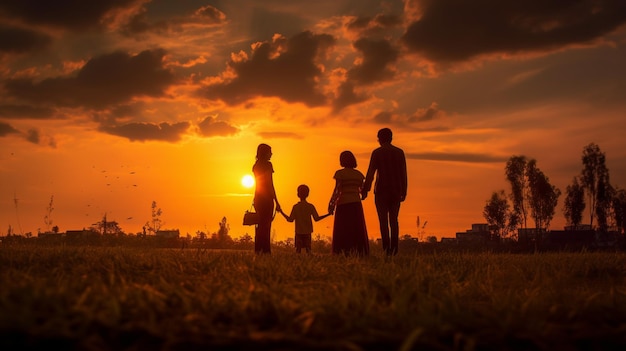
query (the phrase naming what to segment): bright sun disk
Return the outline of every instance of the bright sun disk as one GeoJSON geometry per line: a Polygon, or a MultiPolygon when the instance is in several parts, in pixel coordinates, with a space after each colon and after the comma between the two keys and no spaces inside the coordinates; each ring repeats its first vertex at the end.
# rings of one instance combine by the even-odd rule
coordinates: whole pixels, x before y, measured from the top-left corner
{"type": "Polygon", "coordinates": [[[254,186],[254,177],[248,174],[249,175],[244,175],[241,180],[241,184],[246,188],[250,188],[254,186]]]}

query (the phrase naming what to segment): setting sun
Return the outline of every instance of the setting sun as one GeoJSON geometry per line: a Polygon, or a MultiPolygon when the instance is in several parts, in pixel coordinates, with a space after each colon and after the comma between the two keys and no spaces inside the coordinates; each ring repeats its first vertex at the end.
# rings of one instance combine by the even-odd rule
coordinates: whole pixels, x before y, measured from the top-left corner
{"type": "Polygon", "coordinates": [[[241,180],[241,184],[246,188],[252,188],[254,185],[254,177],[248,174],[246,175],[244,175],[241,180]]]}

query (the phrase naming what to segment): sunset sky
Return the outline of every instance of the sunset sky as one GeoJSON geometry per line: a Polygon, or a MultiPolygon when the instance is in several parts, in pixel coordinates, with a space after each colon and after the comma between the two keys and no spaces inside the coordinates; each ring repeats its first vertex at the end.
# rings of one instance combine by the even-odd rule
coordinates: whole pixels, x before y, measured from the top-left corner
{"type": "MultiPolygon", "coordinates": [[[[612,185],[626,189],[626,2],[622,0],[473,0],[334,0],[330,1],[268,0],[263,1],[129,0],[77,1],[19,0],[0,2],[0,234],[5,235],[10,225],[16,233],[46,231],[45,211],[53,197],[52,222],[62,231],[86,228],[106,216],[119,223],[124,231],[136,234],[150,218],[152,200],[162,209],[163,227],[193,234],[197,231],[216,232],[222,216],[227,218],[233,238],[255,230],[241,225],[243,212],[251,206],[253,189],[243,187],[241,178],[251,172],[258,143],[271,144],[278,199],[287,213],[298,200],[295,190],[300,183],[311,187],[309,201],[325,214],[341,152],[349,149],[357,156],[358,168],[365,174],[378,129],[389,126],[395,134],[393,143],[406,151],[410,187],[400,215],[400,233],[418,236],[416,220],[419,215],[425,236],[449,237],[484,221],[481,211],[493,191],[510,189],[504,179],[505,162],[514,154],[535,158],[539,167],[562,192],[582,168],[581,152],[588,143],[597,143],[606,154],[612,185]]],[[[370,239],[380,237],[372,196],[364,201],[370,239]]],[[[278,216],[273,225],[278,241],[293,236],[293,225],[278,216]]],[[[315,232],[330,237],[333,217],[314,224],[315,232]]],[[[552,228],[561,229],[564,224],[561,196],[552,228]]]]}

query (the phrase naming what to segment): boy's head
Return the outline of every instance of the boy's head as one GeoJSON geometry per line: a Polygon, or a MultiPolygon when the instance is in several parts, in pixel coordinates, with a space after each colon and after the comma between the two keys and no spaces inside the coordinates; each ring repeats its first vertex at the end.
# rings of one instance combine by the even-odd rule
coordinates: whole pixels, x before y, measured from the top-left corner
{"type": "Polygon", "coordinates": [[[309,193],[309,188],[307,185],[301,184],[303,185],[298,186],[297,190],[297,194],[299,198],[304,199],[308,197],[309,193]]]}

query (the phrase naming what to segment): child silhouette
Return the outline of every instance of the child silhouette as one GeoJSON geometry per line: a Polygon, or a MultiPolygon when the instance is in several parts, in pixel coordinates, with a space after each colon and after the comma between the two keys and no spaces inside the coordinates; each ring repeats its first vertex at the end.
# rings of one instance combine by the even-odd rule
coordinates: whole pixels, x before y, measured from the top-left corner
{"type": "Polygon", "coordinates": [[[303,184],[297,187],[297,194],[300,199],[300,202],[296,203],[293,207],[290,215],[288,217],[282,210],[278,210],[285,218],[289,222],[295,222],[295,240],[296,252],[300,254],[303,247],[309,254],[311,251],[311,235],[313,231],[313,225],[312,220],[313,218],[316,222],[329,216],[330,213],[320,216],[319,215],[314,205],[306,201],[309,194],[309,187],[303,184]]]}

